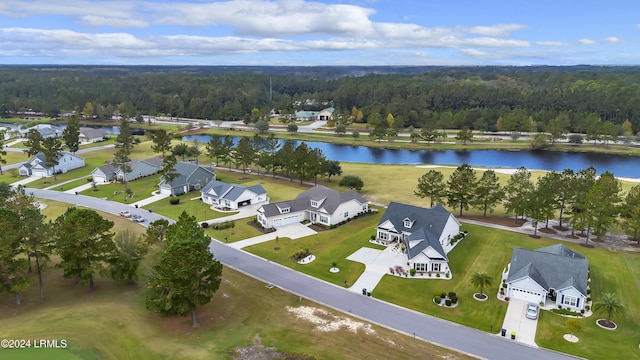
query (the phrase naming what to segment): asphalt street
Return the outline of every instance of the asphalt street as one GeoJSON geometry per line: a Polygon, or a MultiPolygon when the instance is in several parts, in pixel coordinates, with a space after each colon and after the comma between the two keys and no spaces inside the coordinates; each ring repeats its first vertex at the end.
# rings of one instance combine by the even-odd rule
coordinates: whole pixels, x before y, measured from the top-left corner
{"type": "MultiPolygon", "coordinates": [[[[210,248],[215,257],[225,265],[258,279],[309,300],[322,304],[345,313],[416,338],[478,357],[489,359],[554,360],[574,359],[576,357],[544,349],[530,347],[500,336],[480,331],[378,300],[373,297],[368,297],[306,275],[248,253],[232,248],[217,240],[213,240],[210,248]]],[[[114,214],[124,209],[146,217],[148,223],[165,217],[118,203],[96,198],[53,191],[28,188],[25,191],[39,198],[61,201],[114,214]]],[[[493,325],[494,332],[498,333],[500,324],[485,324],[487,328],[493,325]]]]}

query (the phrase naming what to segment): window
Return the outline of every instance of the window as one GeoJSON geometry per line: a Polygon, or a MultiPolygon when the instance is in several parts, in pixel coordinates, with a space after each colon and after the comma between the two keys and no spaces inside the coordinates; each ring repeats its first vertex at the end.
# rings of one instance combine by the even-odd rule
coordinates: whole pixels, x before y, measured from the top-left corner
{"type": "Polygon", "coordinates": [[[324,216],[320,216],[320,222],[326,224],[328,224],[328,217],[324,216]]]}
{"type": "Polygon", "coordinates": [[[422,271],[422,272],[426,271],[426,264],[422,263],[414,263],[414,269],[417,271],[422,271]]]}
{"type": "Polygon", "coordinates": [[[404,219],[403,224],[404,227],[406,228],[410,228],[412,227],[412,223],[414,223],[409,219],[404,219]]]}
{"type": "Polygon", "coordinates": [[[317,207],[319,206],[317,201],[313,201],[312,199],[311,204],[311,206],[314,207],[318,208],[317,207]]]}
{"type": "Polygon", "coordinates": [[[290,208],[282,208],[281,210],[280,208],[280,212],[284,214],[284,213],[288,213],[290,212],[290,208]]]}
{"type": "Polygon", "coordinates": [[[432,271],[440,271],[441,269],[441,264],[439,263],[433,263],[432,266],[432,271]]]}
{"type": "Polygon", "coordinates": [[[345,212],[344,215],[345,218],[348,218],[349,214],[348,212],[345,212]]]}
{"type": "Polygon", "coordinates": [[[382,240],[387,240],[388,238],[388,233],[383,232],[379,232],[378,234],[378,238],[382,240]]]}
{"type": "Polygon", "coordinates": [[[563,299],[563,304],[566,305],[574,307],[578,306],[577,305],[577,297],[566,295],[565,295],[563,299]]]}

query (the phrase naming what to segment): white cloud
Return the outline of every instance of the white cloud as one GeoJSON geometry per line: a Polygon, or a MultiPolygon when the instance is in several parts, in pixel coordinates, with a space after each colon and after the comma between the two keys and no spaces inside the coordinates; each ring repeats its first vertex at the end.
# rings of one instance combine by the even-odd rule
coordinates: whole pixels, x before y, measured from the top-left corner
{"type": "Polygon", "coordinates": [[[571,44],[569,43],[558,41],[537,41],[536,43],[537,45],[546,46],[555,46],[559,47],[564,46],[571,46],[571,44]]]}
{"type": "Polygon", "coordinates": [[[612,43],[625,43],[626,41],[617,37],[613,36],[612,36],[604,39],[605,42],[612,43]]]}
{"type": "Polygon", "coordinates": [[[522,30],[527,28],[527,25],[515,24],[498,24],[491,26],[478,26],[470,28],[469,31],[470,33],[484,36],[499,37],[508,37],[512,31],[522,30]]]}
{"type": "Polygon", "coordinates": [[[0,14],[12,17],[27,17],[39,15],[64,15],[77,18],[89,15],[110,17],[117,18],[126,18],[131,17],[135,5],[135,1],[98,1],[76,0],[4,0],[2,5],[0,5],[0,14]]]}
{"type": "Polygon", "coordinates": [[[81,21],[83,25],[91,27],[106,26],[116,27],[123,28],[141,28],[146,27],[150,24],[147,22],[142,20],[108,17],[89,15],[81,17],[81,21]]]}
{"type": "Polygon", "coordinates": [[[484,58],[489,56],[489,52],[483,51],[476,49],[468,48],[466,49],[460,49],[459,52],[460,53],[466,56],[468,56],[478,58],[484,58]]]}
{"type": "Polygon", "coordinates": [[[579,39],[578,42],[583,45],[593,45],[597,43],[595,40],[583,38],[584,39],[579,39]]]}

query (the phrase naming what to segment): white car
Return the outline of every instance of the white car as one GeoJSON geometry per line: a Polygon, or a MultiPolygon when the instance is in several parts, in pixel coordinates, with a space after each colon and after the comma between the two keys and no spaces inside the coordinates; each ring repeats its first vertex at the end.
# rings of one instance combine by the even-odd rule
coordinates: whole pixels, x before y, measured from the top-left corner
{"type": "Polygon", "coordinates": [[[530,319],[534,320],[537,319],[539,310],[539,308],[538,304],[532,303],[530,303],[527,305],[526,316],[529,320],[530,319]]]}
{"type": "Polygon", "coordinates": [[[132,216],[130,212],[128,211],[124,211],[124,210],[119,212],[119,215],[125,218],[130,218],[132,216]]]}
{"type": "Polygon", "coordinates": [[[132,215],[131,219],[132,221],[140,223],[145,221],[144,217],[141,216],[136,214],[137,215],[132,215]]]}

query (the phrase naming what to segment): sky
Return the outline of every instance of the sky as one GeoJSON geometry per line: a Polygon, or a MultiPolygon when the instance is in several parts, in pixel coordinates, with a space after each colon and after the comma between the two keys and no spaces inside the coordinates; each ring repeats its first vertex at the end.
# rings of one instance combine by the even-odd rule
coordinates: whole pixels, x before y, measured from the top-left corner
{"type": "Polygon", "coordinates": [[[392,0],[222,0],[1,0],[0,5],[0,64],[177,65],[249,65],[253,66],[324,65],[576,65],[640,65],[640,2],[636,0],[392,0]]]}

